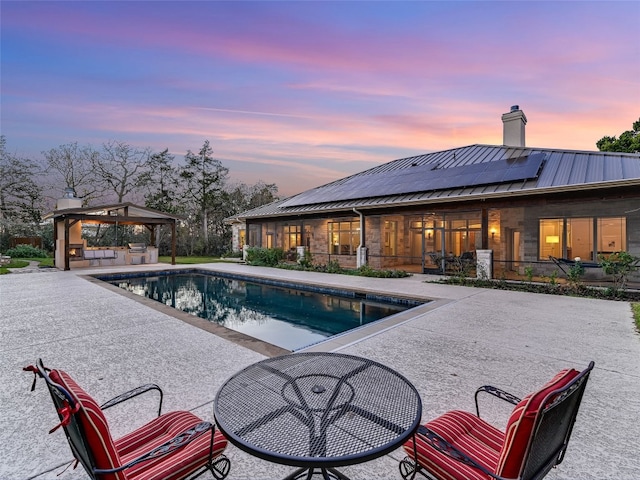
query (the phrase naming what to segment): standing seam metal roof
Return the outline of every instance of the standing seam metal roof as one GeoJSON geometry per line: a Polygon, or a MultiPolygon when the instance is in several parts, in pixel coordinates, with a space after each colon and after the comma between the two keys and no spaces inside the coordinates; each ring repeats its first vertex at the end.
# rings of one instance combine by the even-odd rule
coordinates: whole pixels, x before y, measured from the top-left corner
{"type": "Polygon", "coordinates": [[[516,194],[523,195],[625,185],[640,185],[640,154],[483,145],[475,145],[424,154],[395,160],[255,209],[238,214],[236,219],[244,219],[329,212],[355,208],[370,208],[460,200],[469,200],[475,197],[497,197],[516,194]],[[518,162],[538,155],[544,156],[536,176],[526,175],[518,180],[466,185],[447,188],[447,180],[443,180],[444,188],[433,188],[433,175],[446,175],[448,169],[460,173],[475,171],[483,168],[479,164],[495,163],[484,168],[484,178],[492,178],[491,169],[504,171],[504,161],[518,162]],[[385,195],[382,186],[394,179],[408,179],[392,195],[385,195]],[[421,190],[421,185],[430,186],[421,190]],[[415,174],[409,171],[413,167],[415,174]]]}

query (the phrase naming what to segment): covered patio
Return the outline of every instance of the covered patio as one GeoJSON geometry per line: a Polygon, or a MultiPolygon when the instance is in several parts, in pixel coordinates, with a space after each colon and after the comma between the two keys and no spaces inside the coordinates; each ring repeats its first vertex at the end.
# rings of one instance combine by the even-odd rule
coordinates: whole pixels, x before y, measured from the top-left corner
{"type": "Polygon", "coordinates": [[[74,197],[58,200],[57,209],[45,218],[52,218],[54,223],[55,267],[64,270],[100,266],[118,266],[157,263],[159,251],[156,246],[157,230],[163,226],[169,227],[171,238],[171,263],[175,266],[176,248],[176,223],[181,217],[130,203],[121,203],[88,207],[78,206],[74,197]],[[83,229],[93,225],[113,225],[117,228],[123,226],[143,226],[149,233],[149,243],[128,243],[120,246],[116,233],[114,245],[91,246],[87,244],[87,239],[83,237],[83,229]]]}

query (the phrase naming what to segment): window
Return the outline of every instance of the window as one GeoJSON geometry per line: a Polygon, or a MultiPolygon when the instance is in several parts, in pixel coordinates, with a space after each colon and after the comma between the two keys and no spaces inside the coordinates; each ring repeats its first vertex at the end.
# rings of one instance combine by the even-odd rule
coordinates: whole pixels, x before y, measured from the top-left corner
{"type": "Polygon", "coordinates": [[[283,247],[285,251],[291,250],[295,250],[297,246],[301,246],[301,226],[297,225],[286,225],[283,227],[284,239],[284,243],[283,247]]]}
{"type": "Polygon", "coordinates": [[[591,259],[593,250],[593,218],[571,218],[567,220],[567,251],[566,258],[572,259],[578,257],[582,259],[591,259]]]}
{"type": "Polygon", "coordinates": [[[612,253],[622,251],[626,251],[626,218],[612,217],[614,218],[599,218],[597,224],[597,250],[598,254],[606,255],[612,253]]]}
{"type": "Polygon", "coordinates": [[[549,260],[549,256],[559,257],[560,258],[564,257],[563,252],[564,248],[563,237],[563,219],[540,219],[539,242],[539,255],[541,259],[549,260]]]}
{"type": "Polygon", "coordinates": [[[261,225],[257,224],[253,224],[248,226],[248,245],[255,247],[262,247],[261,238],[261,225]]]}
{"type": "MultiPolygon", "coordinates": [[[[444,234],[445,236],[445,247],[446,253],[457,256],[468,255],[481,247],[481,216],[480,212],[467,212],[463,214],[451,214],[446,217],[444,234]]],[[[436,245],[437,252],[441,248],[437,240],[436,245]]]]}
{"type": "Polygon", "coordinates": [[[360,221],[345,221],[343,222],[329,222],[328,224],[330,244],[329,245],[329,253],[335,255],[355,255],[360,242],[360,221]]]}
{"type": "Polygon", "coordinates": [[[383,251],[384,256],[395,256],[397,249],[397,221],[384,221],[383,238],[384,238],[383,251]]]}
{"type": "Polygon", "coordinates": [[[626,217],[604,217],[600,218],[586,217],[579,218],[541,219],[539,233],[539,259],[546,260],[550,256],[573,259],[578,257],[587,261],[597,261],[597,256],[601,254],[609,254],[614,252],[626,250],[626,217]],[[597,245],[598,250],[594,251],[593,245],[597,245]]]}

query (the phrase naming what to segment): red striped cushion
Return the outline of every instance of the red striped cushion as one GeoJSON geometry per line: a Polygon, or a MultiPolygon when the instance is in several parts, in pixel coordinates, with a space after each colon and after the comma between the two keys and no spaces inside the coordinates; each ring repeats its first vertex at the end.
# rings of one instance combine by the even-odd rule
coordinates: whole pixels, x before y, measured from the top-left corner
{"type": "MultiPolygon", "coordinates": [[[[110,434],[108,424],[104,415],[98,404],[64,371],[54,370],[50,374],[51,379],[69,391],[81,405],[77,415],[83,428],[95,462],[95,467],[101,469],[116,468],[146,453],[203,421],[188,411],[169,412],[155,419],[114,442],[110,434]]],[[[156,459],[139,463],[123,472],[101,475],[102,480],[172,480],[183,478],[204,465],[208,459],[210,440],[210,433],[205,433],[194,441],[174,452],[156,459]]],[[[220,454],[227,446],[227,439],[217,430],[214,437],[214,457],[220,454]]]]}
{"type": "Polygon", "coordinates": [[[534,423],[542,402],[547,395],[553,391],[564,387],[580,373],[572,368],[560,372],[538,391],[525,397],[514,409],[508,422],[505,433],[505,441],[497,467],[497,475],[507,478],[517,478],[523,465],[525,453],[531,436],[534,423]]]}
{"type": "MultiPolygon", "coordinates": [[[[130,461],[173,438],[184,431],[202,422],[200,418],[187,411],[177,411],[162,415],[136,430],[117,440],[115,444],[124,464],[130,461]]],[[[208,457],[210,441],[210,433],[206,433],[186,446],[171,454],[152,460],[140,463],[127,470],[127,478],[133,480],[172,479],[183,478],[189,473],[206,464],[208,457]]],[[[214,457],[220,454],[227,447],[227,440],[217,429],[214,438],[214,457]]]]}
{"type": "MultiPolygon", "coordinates": [[[[504,434],[499,430],[473,414],[462,411],[451,411],[425,424],[430,429],[434,431],[484,466],[490,471],[495,471],[504,439],[504,434]]],[[[434,449],[420,436],[416,435],[417,462],[440,480],[486,480],[487,476],[478,470],[469,467],[434,449]]],[[[404,448],[411,458],[415,458],[412,438],[404,444],[404,448]]]]}
{"type": "MultiPolygon", "coordinates": [[[[117,468],[120,464],[120,458],[114,445],[105,416],[99,406],[65,371],[53,370],[49,373],[51,379],[62,386],[73,395],[80,405],[80,409],[77,414],[85,433],[87,442],[91,447],[91,453],[94,459],[95,467],[101,469],[117,468]]],[[[106,480],[126,480],[126,476],[121,472],[100,477],[106,480]]]]}

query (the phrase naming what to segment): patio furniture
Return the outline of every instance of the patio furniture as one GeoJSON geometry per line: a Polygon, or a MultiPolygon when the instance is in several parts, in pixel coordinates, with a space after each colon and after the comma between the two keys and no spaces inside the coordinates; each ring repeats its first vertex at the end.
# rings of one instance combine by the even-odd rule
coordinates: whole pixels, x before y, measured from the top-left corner
{"type": "Polygon", "coordinates": [[[484,386],[475,391],[476,415],[458,410],[449,412],[419,427],[414,439],[405,443],[404,448],[408,455],[399,465],[401,475],[405,480],[414,478],[417,472],[431,479],[446,480],[463,480],[511,479],[528,480],[541,479],[554,467],[562,462],[586,385],[595,362],[591,362],[582,373],[572,369],[563,370],[539,390],[527,396],[522,400],[496,387],[484,386]],[[478,393],[487,393],[515,405],[504,432],[496,428],[480,418],[478,403],[478,393]]]}
{"type": "Polygon", "coordinates": [[[195,478],[209,470],[217,480],[225,478],[229,472],[230,462],[222,453],[227,444],[226,438],[210,423],[205,422],[190,412],[180,411],[161,414],[163,392],[156,384],[144,385],[118,396],[99,406],[65,371],[47,369],[40,358],[36,364],[23,369],[34,373],[33,391],[37,378],[44,378],[61,422],[48,432],[53,432],[62,426],[75,459],[82,464],[90,478],[102,480],[170,480],[175,480],[187,477],[195,478]],[[116,440],[112,438],[103,410],[150,391],[156,391],[160,394],[157,418],[116,440]]]}
{"type": "Polygon", "coordinates": [[[361,463],[384,455],[394,450],[412,436],[420,421],[422,407],[420,398],[414,386],[401,375],[388,367],[365,358],[333,353],[296,353],[267,359],[250,366],[231,377],[220,389],[214,401],[214,411],[217,425],[231,442],[241,449],[264,460],[300,468],[285,478],[290,479],[310,479],[315,473],[325,478],[348,479],[336,467],[361,463]]]}
{"type": "Polygon", "coordinates": [[[555,256],[549,256],[549,259],[560,268],[565,275],[568,275],[568,270],[575,266],[578,262],[584,268],[601,268],[600,264],[596,262],[570,260],[570,259],[554,257],[555,256]]]}

